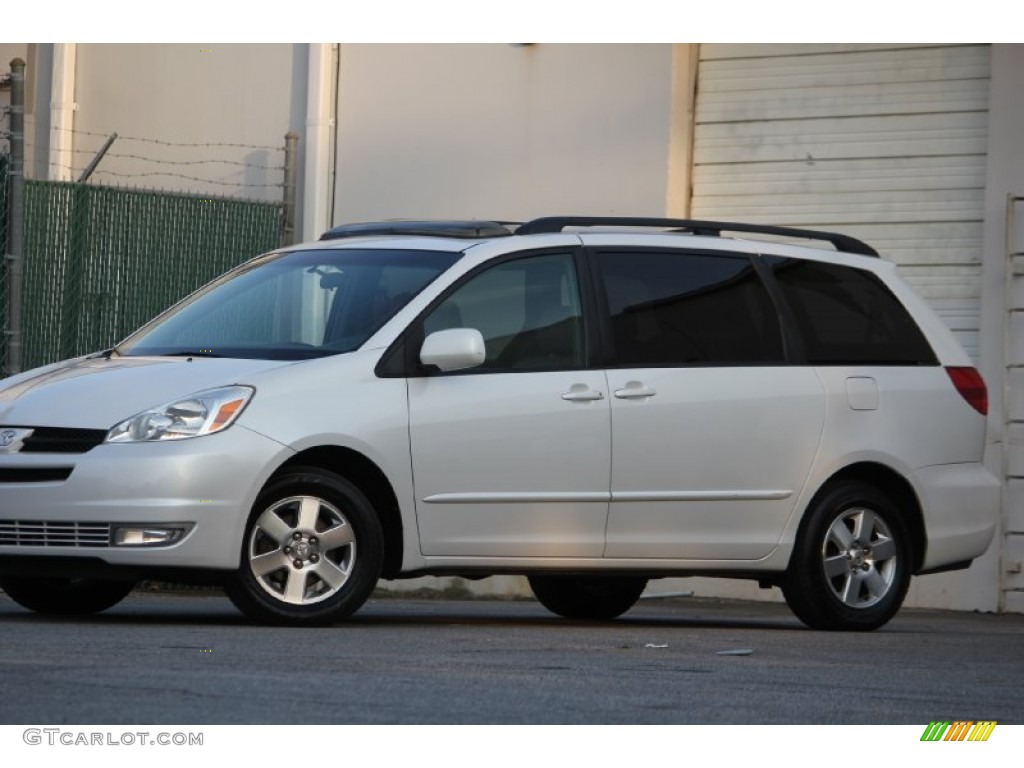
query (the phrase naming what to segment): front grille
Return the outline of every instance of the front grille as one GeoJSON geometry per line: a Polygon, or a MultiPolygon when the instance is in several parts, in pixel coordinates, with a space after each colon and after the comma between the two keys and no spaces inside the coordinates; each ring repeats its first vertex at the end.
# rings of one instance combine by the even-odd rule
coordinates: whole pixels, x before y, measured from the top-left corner
{"type": "Polygon", "coordinates": [[[17,483],[50,482],[64,481],[69,477],[73,469],[72,467],[20,467],[18,468],[0,468],[0,483],[17,483]]]}
{"type": "Polygon", "coordinates": [[[110,547],[111,527],[109,523],[65,522],[46,521],[0,521],[0,546],[73,547],[110,547]]]}
{"type": "Polygon", "coordinates": [[[48,427],[36,427],[31,435],[24,440],[20,453],[84,453],[101,444],[106,437],[108,431],[91,429],[48,427]]]}

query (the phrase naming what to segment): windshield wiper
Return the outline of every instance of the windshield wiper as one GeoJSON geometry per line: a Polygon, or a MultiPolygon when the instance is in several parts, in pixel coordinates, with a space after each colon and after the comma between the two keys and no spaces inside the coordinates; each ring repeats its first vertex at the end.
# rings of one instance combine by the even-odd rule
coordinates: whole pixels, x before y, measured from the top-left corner
{"type": "Polygon", "coordinates": [[[208,349],[206,350],[185,350],[173,352],[161,353],[161,356],[179,356],[192,357],[215,358],[224,357],[208,349]]]}

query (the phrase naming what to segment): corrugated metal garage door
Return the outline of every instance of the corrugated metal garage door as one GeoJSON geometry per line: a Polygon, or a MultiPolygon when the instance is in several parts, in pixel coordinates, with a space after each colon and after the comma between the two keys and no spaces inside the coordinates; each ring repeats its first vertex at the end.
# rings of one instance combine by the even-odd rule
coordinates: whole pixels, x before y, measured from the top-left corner
{"type": "Polygon", "coordinates": [[[692,216],[835,229],[864,239],[902,267],[902,273],[937,309],[972,355],[977,358],[990,52],[987,46],[789,45],[722,45],[701,45],[696,107],[692,216]]]}

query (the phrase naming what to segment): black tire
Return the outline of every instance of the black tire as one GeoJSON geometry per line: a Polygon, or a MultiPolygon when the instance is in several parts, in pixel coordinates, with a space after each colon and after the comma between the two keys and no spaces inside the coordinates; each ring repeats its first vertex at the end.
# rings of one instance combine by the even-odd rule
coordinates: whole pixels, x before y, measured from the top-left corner
{"type": "Polygon", "coordinates": [[[383,561],[383,534],[378,516],[365,496],[354,484],[331,472],[312,467],[297,467],[270,480],[255,502],[243,538],[240,566],[224,586],[230,599],[246,616],[263,623],[298,626],[324,626],[348,617],[363,605],[378,581],[383,561]]]}
{"type": "Polygon", "coordinates": [[[629,610],[637,602],[648,581],[645,577],[596,575],[592,576],[560,575],[530,575],[528,580],[535,597],[549,611],[565,618],[591,620],[609,620],[617,617],[629,610]]]}
{"type": "Polygon", "coordinates": [[[11,599],[23,607],[38,613],[52,615],[89,615],[103,611],[117,604],[131,592],[135,585],[133,581],[113,581],[78,578],[4,576],[0,581],[0,586],[11,599]]]}
{"type": "Polygon", "coordinates": [[[888,497],[871,485],[849,480],[827,489],[809,512],[801,527],[788,570],[781,584],[786,601],[796,616],[811,628],[825,630],[871,631],[887,623],[902,606],[911,578],[912,552],[908,529],[898,510],[888,497]]]}

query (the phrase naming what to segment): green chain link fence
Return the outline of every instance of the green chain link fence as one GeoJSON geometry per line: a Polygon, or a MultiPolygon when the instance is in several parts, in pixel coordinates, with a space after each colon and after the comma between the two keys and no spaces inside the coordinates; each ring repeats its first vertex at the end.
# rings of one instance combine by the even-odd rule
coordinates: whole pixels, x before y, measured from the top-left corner
{"type": "Polygon", "coordinates": [[[233,266],[281,244],[284,206],[278,204],[74,183],[29,180],[25,190],[25,270],[23,304],[23,366],[25,370],[70,357],[105,349],[181,298],[233,266]]]}

